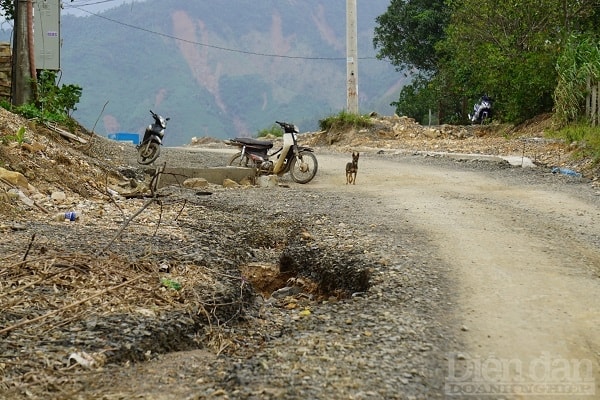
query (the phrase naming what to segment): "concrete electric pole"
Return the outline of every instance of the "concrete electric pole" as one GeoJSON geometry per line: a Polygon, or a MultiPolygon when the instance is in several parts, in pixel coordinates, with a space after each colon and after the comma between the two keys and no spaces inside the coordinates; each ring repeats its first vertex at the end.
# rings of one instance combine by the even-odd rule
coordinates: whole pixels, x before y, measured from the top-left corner
{"type": "Polygon", "coordinates": [[[346,5],[346,36],[347,58],[347,111],[350,113],[359,114],[358,99],[358,65],[357,42],[357,13],[356,0],[347,0],[346,5]]]}
{"type": "Polygon", "coordinates": [[[31,0],[17,0],[15,3],[15,12],[13,46],[13,64],[11,92],[12,104],[18,106],[29,102],[32,97],[31,82],[32,76],[31,71],[31,61],[29,51],[30,30],[31,0]]]}

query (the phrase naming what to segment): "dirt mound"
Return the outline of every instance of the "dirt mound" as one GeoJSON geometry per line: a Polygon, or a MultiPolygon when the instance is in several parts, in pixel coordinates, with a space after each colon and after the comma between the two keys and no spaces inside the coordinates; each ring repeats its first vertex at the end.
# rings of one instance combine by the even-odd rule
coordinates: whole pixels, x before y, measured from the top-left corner
{"type": "Polygon", "coordinates": [[[8,178],[6,174],[0,174],[0,190],[4,200],[0,202],[1,211],[12,220],[19,220],[30,210],[43,215],[50,215],[62,209],[76,207],[78,203],[90,198],[110,198],[108,188],[127,179],[117,170],[126,157],[126,147],[108,139],[95,135],[91,135],[81,127],[76,127],[72,132],[57,126],[29,121],[0,107],[0,149],[1,171],[10,171],[18,174],[16,180],[8,178]],[[30,199],[23,205],[13,199],[30,199]]]}

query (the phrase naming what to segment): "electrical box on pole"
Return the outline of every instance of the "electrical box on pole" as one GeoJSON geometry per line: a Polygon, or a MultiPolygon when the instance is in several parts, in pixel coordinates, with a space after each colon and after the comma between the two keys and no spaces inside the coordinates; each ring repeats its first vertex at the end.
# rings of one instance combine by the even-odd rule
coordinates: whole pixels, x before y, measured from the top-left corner
{"type": "Polygon", "coordinates": [[[36,70],[60,70],[60,0],[34,0],[34,42],[35,66],[36,70]]]}
{"type": "Polygon", "coordinates": [[[358,103],[358,62],[357,39],[357,13],[356,0],[347,0],[346,5],[346,35],[347,57],[347,111],[351,113],[358,114],[359,110],[358,103]]]}

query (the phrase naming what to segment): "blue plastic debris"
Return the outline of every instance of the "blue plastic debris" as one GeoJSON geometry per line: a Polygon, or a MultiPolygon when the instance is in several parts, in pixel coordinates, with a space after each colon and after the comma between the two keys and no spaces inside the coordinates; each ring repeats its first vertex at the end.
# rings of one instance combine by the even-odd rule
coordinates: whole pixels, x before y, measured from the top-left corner
{"type": "Polygon", "coordinates": [[[579,178],[582,177],[582,174],[577,172],[570,169],[565,168],[553,167],[551,171],[554,174],[560,173],[568,176],[577,177],[579,178]]]}

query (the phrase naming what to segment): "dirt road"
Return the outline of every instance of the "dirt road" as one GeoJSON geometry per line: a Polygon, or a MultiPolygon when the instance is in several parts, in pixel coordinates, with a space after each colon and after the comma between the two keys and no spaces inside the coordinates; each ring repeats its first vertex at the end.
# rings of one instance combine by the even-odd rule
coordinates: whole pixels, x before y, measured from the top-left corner
{"type": "Polygon", "coordinates": [[[416,231],[424,233],[443,265],[447,265],[456,297],[448,299],[462,325],[458,328],[465,347],[459,354],[448,355],[445,395],[480,394],[499,398],[504,393],[509,398],[521,398],[531,394],[551,394],[553,398],[572,398],[576,395],[600,396],[600,279],[600,225],[600,203],[587,184],[548,174],[550,181],[536,183],[535,179],[515,177],[523,171],[508,169],[494,173],[456,166],[449,168],[388,159],[373,153],[361,155],[356,186],[344,184],[343,166],[350,157],[320,156],[319,178],[309,186],[311,190],[322,190],[337,184],[342,195],[350,193],[376,197],[390,221],[413,226],[416,231]]]}
{"type": "MultiPolygon", "coordinates": [[[[172,255],[173,266],[198,254],[202,267],[244,251],[252,265],[270,265],[278,260],[281,249],[273,247],[273,237],[293,237],[291,228],[300,220],[310,243],[281,241],[287,249],[299,249],[310,255],[309,262],[322,260],[368,267],[372,272],[370,289],[342,300],[318,301],[302,293],[292,301],[258,297],[244,320],[194,333],[199,349],[179,351],[160,350],[165,330],[159,330],[147,344],[137,340],[137,311],[131,321],[115,316],[120,331],[100,331],[106,319],[101,315],[53,334],[65,333],[51,341],[40,327],[38,349],[52,342],[74,343],[85,349],[82,339],[114,336],[109,343],[143,345],[147,361],[112,363],[91,371],[64,363],[58,348],[52,359],[58,367],[41,383],[21,381],[15,372],[10,386],[0,387],[0,398],[89,399],[103,398],[186,399],[228,398],[233,399],[540,399],[594,399],[600,395],[600,231],[600,197],[590,183],[545,171],[507,167],[493,162],[460,162],[438,156],[378,154],[377,150],[361,151],[356,185],[345,185],[344,167],[351,155],[318,148],[319,170],[315,180],[306,185],[293,184],[286,175],[282,181],[290,187],[218,189],[210,196],[190,196],[185,218],[177,222],[166,214],[159,234],[166,249],[186,237],[185,258],[172,255]],[[287,234],[269,232],[278,224],[287,234]],[[252,225],[253,234],[238,235],[252,225]],[[121,337],[120,330],[134,332],[121,337]]],[[[59,237],[71,247],[81,239],[84,246],[102,236],[97,229],[113,213],[102,213],[94,224],[48,225],[48,237],[59,237]]],[[[230,149],[177,151],[165,148],[164,160],[195,166],[211,158],[210,166],[222,166],[230,149]]],[[[17,231],[7,242],[20,246],[31,233],[17,231]]],[[[166,209],[179,216],[181,205],[173,199],[166,209]]],[[[156,228],[139,224],[140,235],[156,228]]],[[[172,254],[157,245],[156,254],[172,254]]],[[[159,209],[147,221],[158,220],[159,209]]],[[[8,247],[17,255],[21,247],[8,247]]],[[[171,327],[169,319],[158,327],[171,327]]],[[[1,362],[0,369],[15,365],[1,362]]]]}

